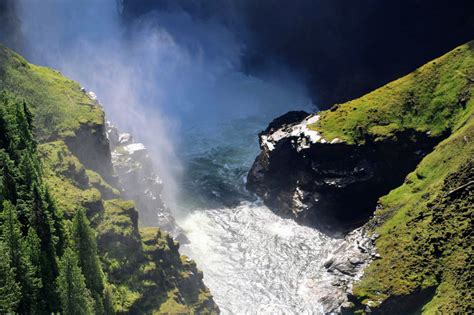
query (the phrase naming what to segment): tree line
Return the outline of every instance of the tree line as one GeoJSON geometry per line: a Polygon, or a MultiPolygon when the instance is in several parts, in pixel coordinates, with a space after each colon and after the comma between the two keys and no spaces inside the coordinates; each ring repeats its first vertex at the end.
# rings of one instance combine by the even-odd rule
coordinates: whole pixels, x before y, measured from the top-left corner
{"type": "Polygon", "coordinates": [[[61,313],[66,314],[113,314],[112,298],[107,289],[107,282],[99,259],[95,234],[89,223],[84,209],[78,209],[71,221],[64,219],[62,210],[58,208],[43,179],[43,172],[41,162],[38,156],[37,145],[33,135],[33,116],[28,105],[18,98],[3,91],[0,95],[0,313],[41,314],[61,313]]]}

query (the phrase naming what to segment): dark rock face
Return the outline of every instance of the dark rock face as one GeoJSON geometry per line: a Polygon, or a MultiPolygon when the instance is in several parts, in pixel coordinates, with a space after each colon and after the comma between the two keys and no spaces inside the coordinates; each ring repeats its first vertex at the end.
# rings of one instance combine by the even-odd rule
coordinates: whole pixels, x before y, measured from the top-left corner
{"type": "Polygon", "coordinates": [[[111,156],[108,139],[106,138],[105,122],[103,124],[93,125],[89,125],[85,124],[81,125],[74,136],[65,138],[65,142],[72,153],[79,158],[86,168],[94,170],[101,175],[104,179],[110,183],[115,184],[116,180],[113,175],[113,167],[111,161],[111,156]]]}
{"type": "Polygon", "coordinates": [[[413,70],[420,65],[448,51],[455,46],[472,39],[472,30],[474,26],[474,2],[470,0],[453,0],[449,2],[438,0],[399,1],[391,0],[380,1],[368,0],[353,2],[342,0],[323,1],[307,0],[289,1],[281,0],[265,1],[243,0],[236,1],[210,0],[122,0],[124,19],[128,22],[138,20],[152,11],[184,11],[195,19],[218,21],[241,39],[245,47],[242,56],[243,70],[258,75],[276,60],[281,61],[295,71],[302,73],[318,104],[327,105],[353,99],[413,70]]]}
{"type": "Polygon", "coordinates": [[[294,123],[294,112],[281,117],[272,122],[271,127],[260,134],[261,153],[256,159],[248,175],[247,188],[261,197],[270,208],[284,216],[291,217],[302,223],[314,226],[324,232],[345,233],[366,222],[373,212],[378,198],[402,183],[407,173],[412,170],[426,153],[440,140],[431,138],[426,135],[409,132],[397,136],[397,140],[379,143],[368,138],[365,145],[353,145],[342,142],[336,139],[330,143],[318,136],[317,141],[310,141],[307,134],[295,134],[294,129],[305,128],[304,122],[294,123]],[[274,140],[268,145],[268,139],[274,140]]]}

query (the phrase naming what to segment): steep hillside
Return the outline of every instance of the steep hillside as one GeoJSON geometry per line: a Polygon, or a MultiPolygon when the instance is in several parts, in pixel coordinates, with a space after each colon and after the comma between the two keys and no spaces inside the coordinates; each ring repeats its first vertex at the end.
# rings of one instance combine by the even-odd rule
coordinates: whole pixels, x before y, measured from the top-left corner
{"type": "Polygon", "coordinates": [[[474,144],[474,42],[459,47],[408,75],[362,97],[318,114],[308,116],[301,113],[290,113],[276,120],[260,136],[262,151],[249,174],[249,187],[259,195],[276,211],[328,231],[334,230],[347,231],[366,222],[364,229],[374,240],[378,255],[366,270],[364,276],[354,287],[350,296],[352,303],[344,306],[347,312],[397,314],[421,311],[425,313],[469,313],[472,309],[472,294],[469,281],[472,271],[471,226],[472,226],[474,178],[473,168],[474,144]],[[367,222],[376,208],[375,215],[367,222]]]}
{"type": "MultiPolygon", "coordinates": [[[[192,262],[178,252],[179,245],[166,234],[158,229],[139,230],[138,213],[133,202],[122,200],[122,194],[117,188],[117,179],[113,172],[109,143],[107,138],[103,110],[93,93],[88,93],[76,83],[64,77],[56,71],[31,64],[5,47],[0,47],[0,90],[8,91],[11,99],[21,104],[23,99],[33,114],[34,133],[39,143],[35,150],[41,165],[40,176],[54,203],[64,219],[58,219],[65,230],[65,243],[69,243],[71,221],[80,220],[90,221],[93,237],[92,243],[97,244],[101,270],[105,273],[104,283],[111,307],[105,312],[130,313],[180,312],[185,313],[218,313],[218,309],[202,280],[202,274],[192,262]],[[79,213],[85,213],[87,219],[76,219],[79,213]]],[[[85,274],[87,290],[93,292],[87,281],[90,275],[85,274]]],[[[56,256],[63,261],[59,249],[56,256]]],[[[70,258],[70,253],[67,249],[64,256],[70,258]]],[[[79,251],[77,255],[80,264],[82,258],[79,251]]],[[[2,166],[0,174],[4,175],[5,170],[2,166]]]]}

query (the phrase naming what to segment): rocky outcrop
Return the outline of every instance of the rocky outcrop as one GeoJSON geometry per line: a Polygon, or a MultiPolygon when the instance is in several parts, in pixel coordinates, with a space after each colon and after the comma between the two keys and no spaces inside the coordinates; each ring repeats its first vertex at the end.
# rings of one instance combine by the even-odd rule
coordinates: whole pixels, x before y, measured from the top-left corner
{"type": "Polygon", "coordinates": [[[294,218],[299,222],[316,227],[322,231],[333,234],[340,232],[345,233],[366,222],[375,209],[377,199],[402,183],[405,176],[439,140],[423,133],[407,132],[398,134],[397,141],[377,142],[373,139],[368,139],[364,145],[349,144],[337,138],[328,141],[321,134],[310,127],[318,121],[319,116],[314,114],[304,116],[304,112],[291,112],[271,122],[267,129],[259,134],[261,153],[256,159],[248,175],[247,188],[257,194],[273,210],[285,216],[294,218]]]}
{"type": "Polygon", "coordinates": [[[119,132],[119,130],[109,122],[107,122],[107,136],[109,140],[112,152],[112,162],[115,172],[118,177],[120,187],[125,198],[132,200],[136,203],[139,213],[140,225],[146,227],[157,226],[169,233],[181,243],[188,241],[182,229],[177,224],[170,210],[166,205],[162,197],[163,183],[161,179],[154,169],[152,160],[149,155],[148,151],[142,143],[135,142],[131,134],[119,132]]]}
{"type": "MultiPolygon", "coordinates": [[[[116,183],[112,166],[109,142],[106,136],[105,123],[105,115],[103,111],[101,111],[98,118],[99,122],[89,123],[80,122],[77,129],[69,135],[64,136],[64,141],[67,145],[70,151],[83,163],[85,167],[98,173],[107,181],[113,184],[116,183]]],[[[103,109],[95,93],[91,91],[87,92],[84,88],[81,88],[81,92],[91,101],[86,105],[93,107],[103,109]]]]}
{"type": "Polygon", "coordinates": [[[325,314],[329,314],[350,312],[353,307],[353,303],[349,299],[353,284],[362,277],[364,270],[371,262],[381,257],[376,250],[375,241],[378,237],[378,234],[369,235],[366,227],[361,227],[349,233],[339,247],[334,250],[329,258],[324,263],[324,267],[327,272],[325,284],[323,287],[320,283],[316,284],[314,291],[322,306],[325,314]]]}
{"type": "Polygon", "coordinates": [[[261,153],[257,158],[248,177],[248,188],[256,193],[275,211],[313,225],[325,231],[332,227],[344,232],[365,222],[362,227],[349,234],[325,265],[331,285],[315,289],[324,308],[328,313],[363,314],[465,314],[472,312],[472,253],[470,240],[473,210],[474,102],[472,98],[474,94],[474,44],[470,42],[423,66],[412,73],[388,84],[360,98],[307,117],[295,123],[294,112],[277,119],[260,136],[261,153]]]}

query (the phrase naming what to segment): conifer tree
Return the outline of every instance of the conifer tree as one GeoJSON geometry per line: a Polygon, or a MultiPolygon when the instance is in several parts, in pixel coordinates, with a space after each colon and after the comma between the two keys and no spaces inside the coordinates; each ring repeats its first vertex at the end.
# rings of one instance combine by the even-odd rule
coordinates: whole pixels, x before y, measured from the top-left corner
{"type": "Polygon", "coordinates": [[[31,145],[32,139],[31,131],[29,128],[27,120],[24,113],[23,108],[20,103],[16,103],[15,110],[16,125],[18,129],[18,140],[17,149],[22,150],[29,149],[31,145]]]}
{"type": "Polygon", "coordinates": [[[55,249],[56,251],[56,255],[61,256],[66,246],[66,235],[64,223],[63,214],[57,206],[50,193],[46,187],[44,194],[44,201],[46,205],[46,209],[51,220],[51,225],[54,238],[55,249]]]}
{"type": "Polygon", "coordinates": [[[44,311],[49,312],[55,312],[59,310],[58,300],[54,284],[55,279],[58,274],[58,269],[56,261],[56,256],[52,232],[51,223],[46,207],[41,189],[34,183],[32,190],[32,204],[30,220],[30,225],[36,232],[41,244],[41,259],[40,272],[43,285],[40,298],[43,302],[44,311]]]}
{"type": "Polygon", "coordinates": [[[40,269],[42,257],[41,250],[41,242],[35,230],[30,227],[27,235],[23,242],[23,250],[29,261],[31,265],[30,272],[33,276],[36,281],[37,281],[36,286],[38,287],[42,287],[40,269]]]}
{"type": "Polygon", "coordinates": [[[25,102],[21,102],[7,93],[0,93],[0,211],[2,215],[0,235],[8,251],[9,265],[20,288],[21,298],[15,311],[21,313],[49,313],[59,311],[59,298],[56,291],[55,282],[58,272],[56,251],[61,253],[64,245],[63,220],[56,208],[52,199],[42,183],[40,161],[37,155],[36,146],[32,131],[33,117],[25,102]]]}
{"type": "MultiPolygon", "coordinates": [[[[7,124],[8,124],[6,114],[6,109],[2,105],[4,104],[0,104],[0,148],[6,148],[8,143],[7,132],[8,129],[7,124]]],[[[1,95],[0,97],[1,99],[1,95]]]]}
{"type": "Polygon", "coordinates": [[[93,301],[90,295],[90,293],[85,284],[85,279],[78,264],[78,260],[74,251],[67,247],[59,263],[59,275],[56,282],[57,286],[58,294],[59,295],[63,314],[68,315],[86,315],[93,314],[93,301]]]}
{"type": "Polygon", "coordinates": [[[17,198],[18,200],[16,178],[18,177],[14,163],[11,160],[6,152],[0,148],[0,167],[2,174],[2,189],[1,193],[4,199],[9,200],[11,203],[16,204],[17,198]]]}
{"type": "Polygon", "coordinates": [[[15,271],[12,267],[10,263],[11,261],[8,248],[4,242],[0,240],[0,314],[7,314],[14,313],[17,309],[17,307],[21,299],[21,288],[20,284],[16,281],[15,276],[15,271]]]}
{"type": "Polygon", "coordinates": [[[91,291],[93,297],[96,303],[95,308],[98,313],[103,313],[104,287],[104,276],[101,267],[97,249],[97,245],[94,232],[90,225],[88,220],[83,210],[79,209],[76,213],[73,220],[72,233],[79,261],[79,265],[83,271],[85,276],[87,288],[91,291]]]}
{"type": "Polygon", "coordinates": [[[29,255],[25,252],[25,248],[20,231],[20,224],[17,218],[15,207],[8,201],[3,201],[2,223],[1,227],[2,235],[2,240],[5,244],[10,258],[10,266],[15,270],[15,278],[21,289],[21,298],[18,310],[19,313],[31,313],[37,306],[37,293],[41,286],[41,283],[39,279],[35,277],[35,269],[30,260],[29,259],[29,255]]]}
{"type": "Polygon", "coordinates": [[[33,129],[33,115],[28,106],[26,102],[24,100],[21,105],[27,122],[28,126],[27,126],[30,131],[34,130],[33,129]]]}

